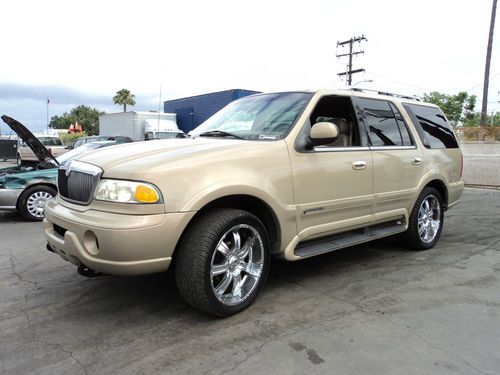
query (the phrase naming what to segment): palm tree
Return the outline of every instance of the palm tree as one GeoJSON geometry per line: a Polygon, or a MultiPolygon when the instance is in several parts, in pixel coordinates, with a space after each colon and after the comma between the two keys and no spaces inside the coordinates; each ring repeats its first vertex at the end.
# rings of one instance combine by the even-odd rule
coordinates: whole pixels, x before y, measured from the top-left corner
{"type": "Polygon", "coordinates": [[[123,111],[126,112],[126,109],[127,105],[133,106],[136,104],[135,99],[135,95],[132,94],[129,90],[125,89],[120,89],[122,90],[117,91],[115,96],[113,98],[114,105],[115,104],[123,105],[123,111]]]}

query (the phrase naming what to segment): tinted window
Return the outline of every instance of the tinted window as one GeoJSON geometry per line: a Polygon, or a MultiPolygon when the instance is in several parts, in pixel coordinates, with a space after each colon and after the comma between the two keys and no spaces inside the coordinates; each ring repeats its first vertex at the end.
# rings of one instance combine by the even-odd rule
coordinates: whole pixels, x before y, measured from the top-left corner
{"type": "Polygon", "coordinates": [[[414,122],[424,145],[429,148],[458,148],[458,144],[451,128],[444,115],[439,108],[430,107],[414,104],[404,104],[405,108],[414,122]]]}
{"type": "Polygon", "coordinates": [[[403,142],[396,118],[388,102],[383,100],[378,100],[359,98],[358,102],[363,111],[366,127],[368,131],[372,146],[402,146],[403,142]]]}
{"type": "Polygon", "coordinates": [[[391,102],[390,105],[396,119],[401,135],[402,141],[404,146],[409,146],[413,145],[413,143],[408,129],[405,123],[401,114],[397,109],[391,102]]]}

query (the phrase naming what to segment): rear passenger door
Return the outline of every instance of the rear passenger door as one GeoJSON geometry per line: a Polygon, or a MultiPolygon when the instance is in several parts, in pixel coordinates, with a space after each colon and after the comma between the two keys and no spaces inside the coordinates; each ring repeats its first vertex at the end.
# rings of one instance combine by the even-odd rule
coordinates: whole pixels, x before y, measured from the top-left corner
{"type": "Polygon", "coordinates": [[[364,98],[357,98],[357,104],[368,135],[374,170],[373,191],[374,198],[373,213],[375,221],[384,221],[388,219],[400,217],[408,212],[419,182],[423,174],[422,152],[418,148],[399,109],[391,101],[378,99],[364,98]]]}

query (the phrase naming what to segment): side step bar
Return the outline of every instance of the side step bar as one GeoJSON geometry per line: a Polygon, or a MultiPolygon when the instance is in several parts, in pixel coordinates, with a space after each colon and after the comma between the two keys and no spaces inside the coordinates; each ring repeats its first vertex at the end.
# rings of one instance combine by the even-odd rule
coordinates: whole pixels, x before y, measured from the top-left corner
{"type": "Polygon", "coordinates": [[[294,255],[301,257],[309,257],[329,252],[381,238],[404,232],[406,229],[405,220],[398,220],[390,222],[338,234],[316,239],[303,241],[298,244],[294,251],[294,255]]]}

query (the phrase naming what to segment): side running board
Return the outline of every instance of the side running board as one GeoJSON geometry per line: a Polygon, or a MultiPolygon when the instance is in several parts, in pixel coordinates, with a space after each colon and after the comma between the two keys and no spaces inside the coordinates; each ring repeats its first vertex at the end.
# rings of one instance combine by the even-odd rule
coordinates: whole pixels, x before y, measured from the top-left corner
{"type": "Polygon", "coordinates": [[[338,234],[316,239],[303,241],[298,244],[294,251],[294,255],[301,257],[309,257],[329,252],[370,241],[396,234],[404,232],[406,229],[405,220],[398,220],[390,222],[338,234]]]}

